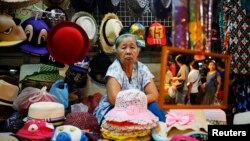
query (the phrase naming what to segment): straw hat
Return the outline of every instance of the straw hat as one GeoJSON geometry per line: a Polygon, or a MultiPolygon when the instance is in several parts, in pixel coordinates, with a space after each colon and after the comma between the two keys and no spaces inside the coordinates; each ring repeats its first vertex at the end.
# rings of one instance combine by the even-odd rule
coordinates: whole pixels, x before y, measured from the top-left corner
{"type": "Polygon", "coordinates": [[[102,20],[99,32],[100,36],[101,37],[99,37],[102,50],[106,53],[113,53],[115,50],[115,40],[119,35],[119,33],[123,27],[122,23],[119,19],[117,15],[113,13],[107,13],[102,20]]]}
{"type": "Polygon", "coordinates": [[[40,1],[41,0],[0,0],[0,5],[1,7],[5,7],[6,9],[6,7],[11,8],[20,8],[29,6],[34,4],[40,1]]]}

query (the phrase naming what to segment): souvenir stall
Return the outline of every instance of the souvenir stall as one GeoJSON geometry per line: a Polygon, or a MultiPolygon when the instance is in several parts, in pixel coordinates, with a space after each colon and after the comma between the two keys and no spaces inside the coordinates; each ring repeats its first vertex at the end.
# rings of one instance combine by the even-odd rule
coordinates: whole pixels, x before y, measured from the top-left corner
{"type": "MultiPolygon", "coordinates": [[[[0,0],[0,139],[9,140],[66,141],[139,140],[143,141],[158,140],[208,140],[208,125],[217,125],[250,124],[246,117],[250,117],[248,112],[250,108],[249,80],[250,64],[249,52],[250,40],[249,36],[250,26],[250,1],[244,0],[101,0],[0,0]],[[136,60],[139,64],[133,65],[130,78],[123,70],[122,64],[116,67],[118,48],[126,36],[132,36],[139,51],[136,60]],[[206,86],[211,62],[215,67],[213,81],[215,85],[208,90],[213,92],[213,98],[207,96],[206,86]],[[110,85],[107,81],[110,76],[115,78],[120,87],[113,90],[121,90],[116,93],[114,98],[108,94],[110,85]],[[153,104],[149,103],[148,91],[155,92],[153,104]],[[186,77],[181,82],[183,68],[182,64],[187,65],[186,77]],[[191,71],[195,72],[193,61],[197,64],[196,70],[199,74],[188,77],[191,71]],[[180,98],[180,93],[186,92],[185,97],[180,98]],[[107,108],[100,112],[101,118],[97,112],[103,108],[107,108]],[[194,91],[190,86],[197,85],[194,91]],[[145,88],[148,84],[153,87],[145,88]],[[156,107],[156,112],[151,108],[156,107]],[[138,69],[140,65],[144,69],[138,69]]],[[[134,50],[132,43],[127,50],[134,50]]],[[[119,86],[114,83],[113,87],[119,86]]]]}

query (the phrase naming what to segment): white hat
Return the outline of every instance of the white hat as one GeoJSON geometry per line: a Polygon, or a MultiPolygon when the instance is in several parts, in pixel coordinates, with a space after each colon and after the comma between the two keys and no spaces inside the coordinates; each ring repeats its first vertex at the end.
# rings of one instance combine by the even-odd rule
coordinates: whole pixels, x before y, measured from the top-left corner
{"type": "Polygon", "coordinates": [[[122,23],[119,19],[117,15],[113,13],[107,13],[102,20],[99,32],[100,36],[100,41],[102,49],[105,53],[113,53],[115,50],[115,41],[117,37],[118,37],[120,32],[123,27],[122,23]]]}

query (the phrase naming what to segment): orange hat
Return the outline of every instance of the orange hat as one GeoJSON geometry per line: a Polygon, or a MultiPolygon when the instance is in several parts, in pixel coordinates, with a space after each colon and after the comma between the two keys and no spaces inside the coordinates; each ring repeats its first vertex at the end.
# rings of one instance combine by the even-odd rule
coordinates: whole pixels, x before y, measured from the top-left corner
{"type": "Polygon", "coordinates": [[[150,45],[166,45],[166,39],[167,41],[166,35],[166,31],[165,26],[164,26],[158,22],[156,22],[152,23],[149,27],[149,30],[147,39],[147,43],[150,45]]]}

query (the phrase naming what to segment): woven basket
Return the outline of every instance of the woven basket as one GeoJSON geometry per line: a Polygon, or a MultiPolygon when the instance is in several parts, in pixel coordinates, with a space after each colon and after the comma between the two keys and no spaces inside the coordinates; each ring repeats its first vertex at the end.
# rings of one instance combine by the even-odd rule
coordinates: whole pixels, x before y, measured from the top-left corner
{"type": "Polygon", "coordinates": [[[21,8],[29,6],[34,4],[40,1],[41,0],[27,0],[19,1],[11,0],[13,1],[8,0],[8,2],[5,0],[6,1],[0,0],[0,7],[3,8],[21,8]]]}

